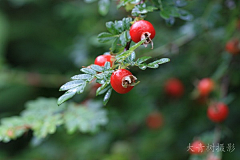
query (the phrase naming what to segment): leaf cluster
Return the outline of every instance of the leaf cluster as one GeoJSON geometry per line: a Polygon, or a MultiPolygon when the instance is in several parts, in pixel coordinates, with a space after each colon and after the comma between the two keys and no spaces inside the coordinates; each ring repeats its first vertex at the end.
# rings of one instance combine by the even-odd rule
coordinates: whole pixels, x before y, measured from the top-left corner
{"type": "Polygon", "coordinates": [[[56,132],[56,129],[62,125],[64,125],[68,133],[72,133],[78,130],[79,131],[84,133],[91,132],[96,132],[100,126],[105,125],[108,120],[106,116],[106,110],[102,108],[101,103],[97,102],[90,101],[86,105],[71,103],[66,103],[60,106],[56,106],[56,99],[52,98],[40,98],[34,101],[30,101],[26,104],[26,108],[19,116],[15,116],[1,119],[0,132],[0,141],[8,142],[12,139],[16,139],[22,135],[30,129],[32,130],[35,137],[40,138],[45,138],[48,134],[52,134],[56,132]]]}

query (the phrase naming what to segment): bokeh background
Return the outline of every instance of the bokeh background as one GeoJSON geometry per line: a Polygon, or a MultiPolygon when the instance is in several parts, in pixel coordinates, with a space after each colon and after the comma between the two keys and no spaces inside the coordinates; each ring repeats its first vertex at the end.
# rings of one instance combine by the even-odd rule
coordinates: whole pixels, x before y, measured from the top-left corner
{"type": "MultiPolygon", "coordinates": [[[[224,152],[222,158],[224,160],[236,160],[240,155],[240,130],[239,126],[240,96],[240,55],[233,56],[224,50],[227,41],[233,38],[240,38],[240,5],[238,0],[204,0],[198,1],[190,1],[184,8],[191,13],[193,17],[186,17],[186,21],[176,18],[173,25],[168,25],[158,12],[149,13],[145,19],[152,22],[156,30],[156,36],[154,40],[154,49],[141,47],[136,51],[137,55],[149,55],[155,58],[167,57],[171,59],[169,63],[161,65],[158,69],[148,69],[144,71],[134,67],[129,70],[142,82],[127,94],[123,95],[113,92],[110,100],[105,108],[107,109],[109,121],[107,125],[102,127],[100,131],[94,134],[89,134],[77,132],[68,135],[64,128],[59,127],[56,133],[36,142],[30,131],[19,138],[8,143],[0,142],[0,159],[7,160],[50,160],[54,159],[71,160],[159,160],[185,160],[189,158],[187,148],[194,138],[203,135],[212,134],[216,125],[208,119],[206,114],[207,104],[196,98],[195,94],[197,81],[206,77],[210,77],[214,79],[217,85],[221,86],[223,78],[227,74],[229,84],[227,95],[224,100],[230,108],[229,116],[223,124],[223,137],[221,143],[226,145],[230,143],[235,144],[235,150],[231,152],[224,152]],[[184,93],[181,97],[175,98],[165,94],[164,85],[172,77],[180,79],[184,86],[184,93]],[[145,121],[151,112],[159,112],[162,116],[162,125],[157,129],[150,129],[145,121]]],[[[116,9],[116,1],[112,1],[109,12],[105,17],[98,13],[98,2],[88,3],[81,0],[0,0],[0,118],[17,115],[23,110],[26,102],[41,97],[52,97],[57,98],[64,93],[58,91],[60,86],[70,80],[71,76],[79,74],[79,68],[93,63],[96,56],[109,51],[110,43],[101,44],[97,40],[97,35],[106,30],[105,23],[109,21],[119,20],[130,15],[124,8],[116,9]]],[[[82,95],[76,95],[71,101],[79,103],[85,100],[93,88],[88,87],[82,95]]],[[[93,99],[100,100],[104,97],[100,96],[93,99]]]]}

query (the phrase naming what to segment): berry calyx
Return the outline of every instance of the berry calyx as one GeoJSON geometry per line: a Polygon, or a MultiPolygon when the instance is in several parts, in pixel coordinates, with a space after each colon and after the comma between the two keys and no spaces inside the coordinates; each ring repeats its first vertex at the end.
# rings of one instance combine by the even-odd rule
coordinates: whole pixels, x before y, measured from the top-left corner
{"type": "Polygon", "coordinates": [[[209,106],[207,112],[208,118],[214,122],[221,122],[227,118],[229,111],[228,106],[221,102],[217,103],[216,103],[209,106]]]}
{"type": "Polygon", "coordinates": [[[156,112],[152,112],[154,113],[149,114],[146,120],[146,122],[147,126],[151,129],[159,129],[163,124],[163,118],[161,114],[162,113],[156,112]]]}
{"type": "Polygon", "coordinates": [[[198,140],[194,141],[189,147],[189,152],[192,154],[201,154],[205,151],[206,147],[204,143],[202,141],[198,140]]]}
{"type": "Polygon", "coordinates": [[[199,92],[201,96],[208,96],[208,95],[214,88],[214,83],[212,79],[208,78],[203,78],[205,79],[200,80],[197,86],[199,92]]]}
{"type": "Polygon", "coordinates": [[[167,81],[165,84],[164,88],[166,93],[171,96],[174,97],[181,97],[183,95],[184,91],[184,87],[182,83],[179,79],[175,78],[172,78],[168,80],[167,81]]]}
{"type": "Polygon", "coordinates": [[[94,65],[95,64],[100,66],[104,66],[106,62],[110,62],[111,67],[113,64],[113,59],[114,59],[112,55],[101,55],[99,56],[95,59],[94,65]]]}
{"type": "Polygon", "coordinates": [[[128,93],[131,89],[132,90],[135,84],[135,81],[138,79],[134,76],[133,76],[131,72],[125,69],[120,69],[116,70],[116,71],[112,73],[110,80],[111,85],[114,90],[119,93],[122,94],[128,93]]]}
{"type": "Polygon", "coordinates": [[[145,40],[144,44],[146,48],[147,44],[151,43],[153,47],[153,43],[152,40],[155,36],[155,30],[152,24],[149,22],[145,20],[140,20],[135,22],[134,22],[130,29],[130,35],[132,40],[136,43],[137,43],[142,40],[146,38],[146,42],[145,40]]]}

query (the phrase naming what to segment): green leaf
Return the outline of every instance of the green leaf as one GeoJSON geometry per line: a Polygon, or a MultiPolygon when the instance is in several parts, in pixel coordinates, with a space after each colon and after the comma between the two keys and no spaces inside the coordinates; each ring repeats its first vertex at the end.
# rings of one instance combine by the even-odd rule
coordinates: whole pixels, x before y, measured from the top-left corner
{"type": "Polygon", "coordinates": [[[130,61],[134,61],[136,59],[136,55],[134,51],[133,51],[129,57],[130,59],[130,61]]]}
{"type": "Polygon", "coordinates": [[[99,34],[98,37],[97,36],[99,42],[104,43],[114,39],[116,36],[117,38],[117,36],[107,32],[103,32],[99,34]]]}
{"type": "Polygon", "coordinates": [[[70,104],[64,114],[64,123],[68,132],[68,133],[72,133],[77,130],[78,130],[85,133],[88,132],[95,132],[98,130],[99,126],[106,125],[108,121],[106,114],[106,110],[104,109],[102,109],[102,105],[100,103],[94,102],[90,102],[87,107],[85,106],[73,104],[70,104]]]}
{"type": "Polygon", "coordinates": [[[110,98],[112,92],[112,88],[110,88],[105,95],[103,100],[103,104],[106,105],[108,102],[110,98]]]}
{"type": "Polygon", "coordinates": [[[9,117],[1,119],[0,134],[0,141],[7,142],[8,142],[12,139],[17,139],[15,138],[19,137],[27,131],[27,128],[23,126],[27,125],[26,121],[22,117],[14,116],[13,117],[9,117]]]}
{"type": "Polygon", "coordinates": [[[92,69],[88,68],[82,68],[81,71],[88,74],[95,75],[97,72],[92,69]]]}
{"type": "Polygon", "coordinates": [[[122,46],[126,46],[127,42],[131,40],[131,38],[129,34],[129,31],[126,31],[122,33],[119,38],[122,46]]]}
{"type": "Polygon", "coordinates": [[[76,80],[68,82],[60,87],[59,91],[63,91],[68,90],[72,88],[76,87],[84,83],[86,81],[82,80],[76,80]]]}
{"type": "Polygon", "coordinates": [[[101,91],[105,88],[110,84],[110,81],[108,81],[106,82],[99,87],[96,92],[96,96],[98,96],[100,92],[101,91]]]}
{"type": "Polygon", "coordinates": [[[92,78],[94,76],[87,74],[78,74],[80,75],[76,75],[72,77],[71,78],[71,79],[76,80],[88,80],[92,78]]]}
{"type": "Polygon", "coordinates": [[[98,73],[100,74],[97,74],[94,76],[98,79],[104,79],[105,78],[105,74],[103,73],[98,73]]]}
{"type": "Polygon", "coordinates": [[[157,64],[148,64],[147,67],[150,68],[158,68],[160,66],[157,64]]]}
{"type": "Polygon", "coordinates": [[[171,60],[168,58],[163,58],[158,60],[157,60],[148,64],[148,65],[155,64],[161,64],[169,62],[171,60]]]}
{"type": "Polygon", "coordinates": [[[111,51],[114,52],[116,49],[119,38],[115,38],[112,43],[111,47],[111,51]]]}
{"type": "Polygon", "coordinates": [[[148,65],[144,63],[145,64],[141,64],[137,66],[142,70],[145,70],[146,69],[148,65]]]}
{"type": "Polygon", "coordinates": [[[123,18],[122,21],[122,26],[123,32],[125,30],[129,30],[132,24],[131,25],[132,20],[133,19],[129,17],[127,18],[123,18]]]}
{"type": "Polygon", "coordinates": [[[57,104],[60,105],[66,101],[71,98],[76,94],[77,90],[75,89],[71,90],[70,90],[65,93],[60,97],[58,99],[57,104]]]}
{"type": "Polygon", "coordinates": [[[102,67],[98,65],[93,64],[89,67],[92,67],[90,68],[98,72],[102,72],[103,71],[103,67],[102,67]]]}
{"type": "Polygon", "coordinates": [[[177,7],[172,5],[173,6],[169,5],[167,7],[166,5],[163,9],[162,11],[161,9],[160,16],[165,19],[169,19],[171,17],[179,17],[180,16],[179,11],[177,7]]]}
{"type": "Polygon", "coordinates": [[[144,56],[142,57],[138,59],[137,59],[136,63],[139,64],[140,64],[150,59],[151,58],[153,57],[148,56],[144,56]]]}
{"type": "Polygon", "coordinates": [[[142,14],[145,14],[149,12],[153,12],[154,10],[159,9],[153,6],[146,6],[146,5],[144,2],[143,4],[137,5],[134,7],[131,14],[133,15],[131,16],[138,16],[142,14]]]}
{"type": "Polygon", "coordinates": [[[110,84],[108,85],[103,89],[100,91],[99,91],[98,95],[102,95],[103,94],[112,87],[111,86],[110,84]]]}
{"type": "Polygon", "coordinates": [[[159,64],[161,64],[169,62],[171,60],[168,58],[164,58],[157,60],[148,64],[147,67],[150,68],[158,68],[159,66],[159,64]]]}
{"type": "Polygon", "coordinates": [[[85,81],[83,84],[76,88],[78,94],[83,93],[83,92],[85,88],[87,83],[85,81]]]}
{"type": "Polygon", "coordinates": [[[189,12],[185,10],[181,9],[179,9],[179,14],[180,14],[179,18],[186,21],[191,21],[193,19],[193,15],[189,12]]]}
{"type": "Polygon", "coordinates": [[[104,66],[104,70],[107,70],[111,68],[111,66],[110,62],[107,61],[104,66]]]}
{"type": "Polygon", "coordinates": [[[99,8],[98,7],[99,13],[103,16],[104,16],[108,13],[110,5],[110,1],[108,0],[99,0],[98,4],[99,8]]]}
{"type": "Polygon", "coordinates": [[[115,35],[119,33],[118,31],[115,27],[114,22],[111,21],[106,23],[106,27],[110,33],[113,33],[111,34],[115,35]]]}

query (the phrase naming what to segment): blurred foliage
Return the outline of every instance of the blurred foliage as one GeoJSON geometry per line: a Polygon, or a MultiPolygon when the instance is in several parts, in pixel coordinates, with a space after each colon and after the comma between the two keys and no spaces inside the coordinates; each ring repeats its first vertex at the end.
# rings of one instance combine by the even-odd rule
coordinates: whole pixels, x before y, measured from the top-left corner
{"type": "MultiPolygon", "coordinates": [[[[157,160],[161,159],[172,160],[180,159],[184,160],[191,158],[186,148],[193,140],[200,137],[205,143],[212,143],[216,127],[221,127],[221,145],[235,144],[235,150],[231,152],[226,151],[221,155],[223,160],[236,159],[240,156],[240,130],[238,126],[239,116],[240,59],[239,55],[233,56],[225,51],[225,43],[232,38],[240,39],[239,19],[240,15],[240,2],[236,0],[193,1],[177,0],[153,0],[137,7],[138,0],[121,0],[120,2],[112,0],[74,0],[70,1],[64,0],[0,0],[0,109],[1,125],[0,132],[5,131],[5,127],[22,126],[15,132],[8,132],[9,136],[19,137],[7,143],[0,142],[0,159],[23,160],[32,159],[74,159],[93,160],[97,159],[106,160],[157,160]],[[120,20],[133,14],[141,15],[147,13],[144,17],[153,24],[156,30],[156,35],[154,39],[154,49],[139,47],[136,51],[136,60],[141,56],[151,56],[156,60],[163,57],[169,57],[172,61],[155,70],[149,69],[143,71],[136,67],[131,67],[131,72],[142,82],[127,94],[123,95],[113,93],[106,107],[99,106],[95,107],[84,100],[93,98],[98,99],[92,91],[92,86],[87,86],[82,95],[77,95],[68,103],[58,107],[56,98],[63,94],[57,90],[60,86],[68,81],[70,77],[79,73],[80,66],[86,66],[93,63],[96,56],[109,51],[112,43],[100,43],[97,38],[98,34],[106,31],[106,22],[120,20]],[[205,77],[211,77],[215,80],[217,87],[216,91],[210,96],[213,101],[223,101],[228,104],[230,111],[228,118],[223,124],[217,126],[208,119],[206,115],[207,104],[193,98],[196,82],[205,77]],[[180,79],[185,86],[185,94],[180,98],[172,98],[164,93],[164,82],[173,77],[180,79]],[[160,129],[153,130],[147,127],[146,120],[147,116],[154,111],[159,111],[163,115],[164,123],[160,129]],[[222,97],[222,87],[228,85],[226,97],[222,97]],[[105,117],[101,124],[93,120],[99,116],[105,117]],[[63,108],[66,113],[65,118],[59,117],[63,108]],[[88,123],[94,126],[105,125],[99,128],[92,127],[88,128],[88,123]],[[157,8],[147,8],[152,5],[157,8]],[[56,133],[47,136],[47,133],[56,133]],[[129,11],[134,8],[134,12],[129,11]],[[26,125],[30,123],[32,127],[26,125]],[[25,119],[21,117],[29,117],[25,119]]],[[[198,157],[192,155],[191,159],[198,157]]]]}

